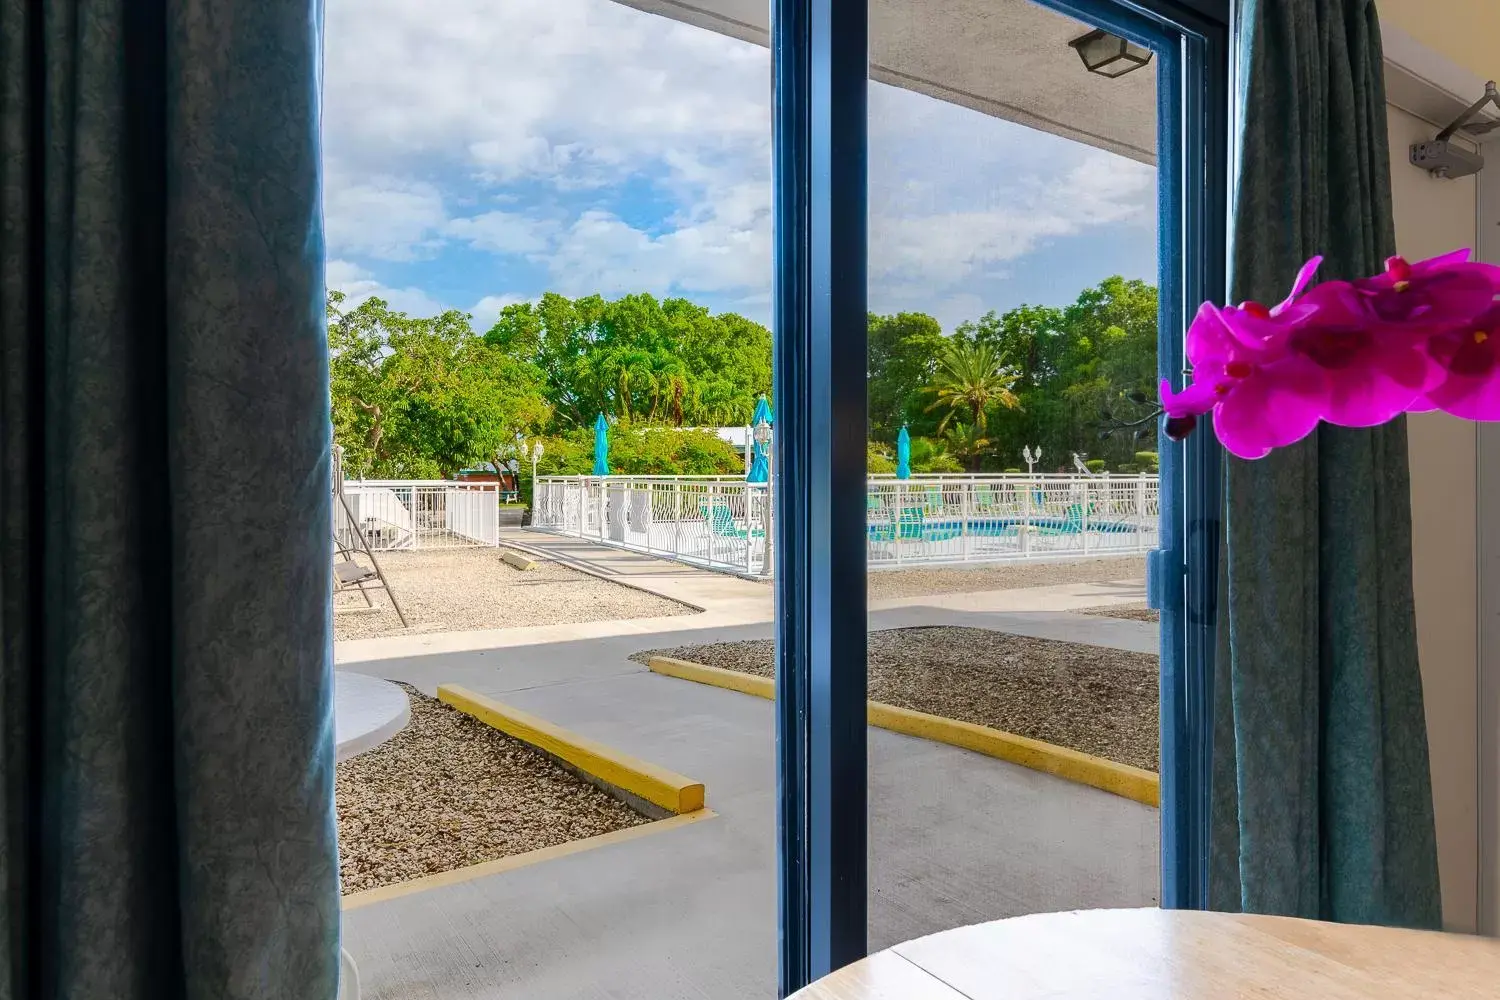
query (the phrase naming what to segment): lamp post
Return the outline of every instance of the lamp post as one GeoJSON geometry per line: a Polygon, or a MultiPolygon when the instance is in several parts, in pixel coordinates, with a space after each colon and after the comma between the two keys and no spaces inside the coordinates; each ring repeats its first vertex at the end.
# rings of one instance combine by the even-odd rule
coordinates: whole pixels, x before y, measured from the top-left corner
{"type": "Polygon", "coordinates": [[[529,456],[532,470],[530,508],[531,525],[536,525],[539,502],[539,495],[537,485],[537,463],[543,453],[543,446],[541,440],[535,440],[528,450],[523,440],[521,448],[521,457],[524,461],[529,456]]]}
{"type": "Polygon", "coordinates": [[[1022,456],[1028,468],[1028,477],[1034,476],[1034,466],[1041,459],[1042,451],[1038,445],[1034,450],[1029,446],[1023,446],[1022,456]]]}
{"type": "Polygon", "coordinates": [[[770,445],[772,438],[772,427],[763,419],[753,427],[753,438],[766,462],[767,476],[764,498],[764,508],[763,525],[765,543],[764,548],[764,570],[767,575],[772,574],[772,541],[773,537],[772,514],[773,497],[771,480],[772,468],[770,445]]]}

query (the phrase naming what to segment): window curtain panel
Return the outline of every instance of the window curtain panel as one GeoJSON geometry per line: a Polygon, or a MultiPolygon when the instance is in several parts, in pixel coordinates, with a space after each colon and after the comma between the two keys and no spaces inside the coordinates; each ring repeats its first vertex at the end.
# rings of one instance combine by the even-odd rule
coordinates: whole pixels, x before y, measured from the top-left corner
{"type": "MultiPolygon", "coordinates": [[[[1441,921],[1427,742],[1417,655],[1411,572],[1411,519],[1405,419],[1373,430],[1322,428],[1306,441],[1253,463],[1226,457],[1219,656],[1217,660],[1210,897],[1215,908],[1434,929],[1441,921]]],[[[1394,246],[1381,44],[1375,8],[1368,0],[1247,0],[1240,8],[1239,142],[1233,225],[1231,299],[1272,303],[1284,297],[1301,262],[1317,253],[1327,256],[1319,277],[1348,279],[1378,272],[1394,246]]]]}
{"type": "Polygon", "coordinates": [[[0,0],[0,718],[0,873],[7,896],[0,917],[0,997],[15,1000],[208,1000],[331,998],[337,993],[339,894],[333,794],[330,449],[318,155],[319,10],[314,0],[0,0]]]}

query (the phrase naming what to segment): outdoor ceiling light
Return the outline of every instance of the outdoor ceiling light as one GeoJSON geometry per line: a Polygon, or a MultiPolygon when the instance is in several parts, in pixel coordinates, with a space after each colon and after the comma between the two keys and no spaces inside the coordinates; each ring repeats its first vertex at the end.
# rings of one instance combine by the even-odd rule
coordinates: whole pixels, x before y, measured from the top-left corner
{"type": "Polygon", "coordinates": [[[1078,53],[1089,72],[1111,78],[1117,78],[1148,65],[1152,57],[1151,51],[1100,29],[1091,32],[1069,43],[1078,53]]]}

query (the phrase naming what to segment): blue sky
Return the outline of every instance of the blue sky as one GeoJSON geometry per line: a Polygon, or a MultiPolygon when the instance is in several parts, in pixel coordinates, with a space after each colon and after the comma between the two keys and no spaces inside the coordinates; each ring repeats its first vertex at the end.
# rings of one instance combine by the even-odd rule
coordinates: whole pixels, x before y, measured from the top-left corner
{"type": "MultiPolygon", "coordinates": [[[[417,316],[452,307],[471,311],[482,331],[506,303],[538,298],[542,292],[679,295],[764,322],[769,319],[771,269],[769,56],[766,50],[602,0],[446,0],[434,5],[406,0],[330,0],[327,11],[324,135],[328,282],[357,300],[374,294],[417,316]]],[[[1155,279],[1154,170],[1120,157],[895,88],[873,83],[870,96],[870,306],[878,312],[913,310],[935,314],[945,327],[1024,302],[1060,305],[1109,274],[1155,279]]]]}

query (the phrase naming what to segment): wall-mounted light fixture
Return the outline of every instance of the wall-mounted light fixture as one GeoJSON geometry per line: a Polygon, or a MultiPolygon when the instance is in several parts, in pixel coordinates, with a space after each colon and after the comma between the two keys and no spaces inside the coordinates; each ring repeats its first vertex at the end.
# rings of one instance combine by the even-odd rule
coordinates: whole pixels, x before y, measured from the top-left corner
{"type": "Polygon", "coordinates": [[[1478,173],[1486,163],[1481,152],[1469,149],[1452,141],[1456,133],[1462,130],[1472,136],[1482,136],[1495,131],[1500,124],[1493,120],[1476,119],[1477,114],[1489,104],[1500,110],[1500,94],[1494,81],[1486,82],[1485,95],[1464,111],[1431,141],[1411,145],[1409,153],[1411,163],[1426,170],[1437,178],[1454,179],[1478,173]]]}
{"type": "Polygon", "coordinates": [[[1144,67],[1151,61],[1152,55],[1150,50],[1100,29],[1091,32],[1069,43],[1078,53],[1088,71],[1106,77],[1117,78],[1144,67]]]}

